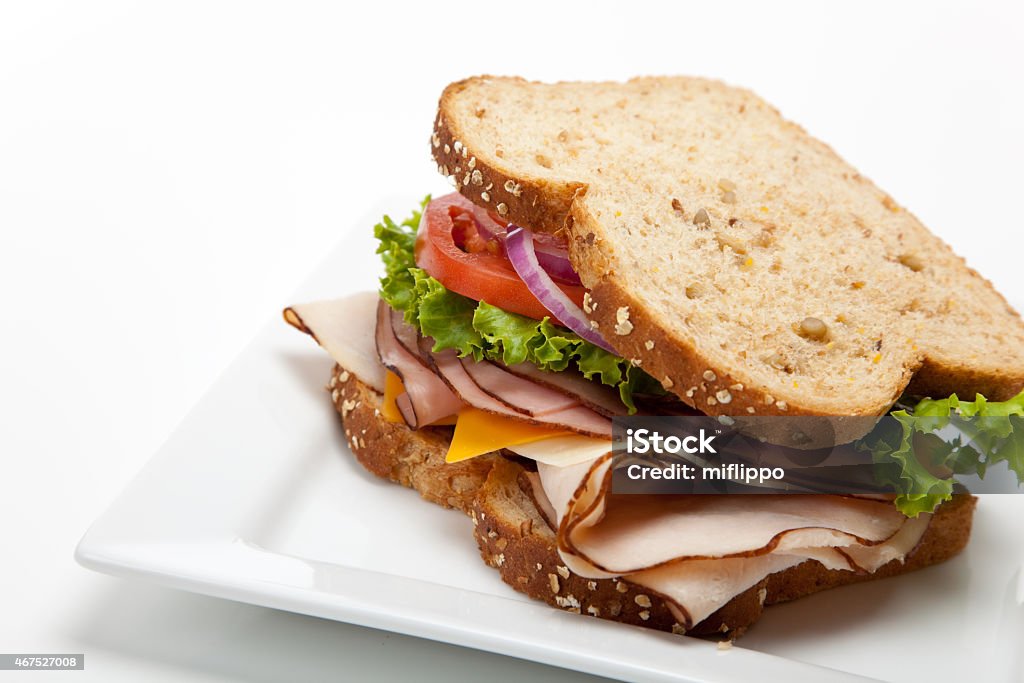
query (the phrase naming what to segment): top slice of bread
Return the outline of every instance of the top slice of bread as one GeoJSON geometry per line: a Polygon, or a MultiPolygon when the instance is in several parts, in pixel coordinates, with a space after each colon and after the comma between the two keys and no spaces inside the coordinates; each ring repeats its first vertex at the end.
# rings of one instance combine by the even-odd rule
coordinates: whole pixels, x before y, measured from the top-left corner
{"type": "Polygon", "coordinates": [[[625,83],[537,83],[513,78],[477,77],[449,85],[441,97],[431,148],[440,168],[467,198],[513,221],[540,231],[567,231],[571,260],[591,294],[584,308],[600,332],[624,356],[633,359],[682,399],[709,414],[774,414],[880,415],[906,390],[933,396],[979,392],[994,400],[1006,399],[1024,387],[1024,324],[1004,299],[916,218],[832,151],[750,92],[694,77],[639,78],[625,83]],[[806,318],[818,318],[827,328],[823,338],[809,338],[800,326],[806,318]]]}

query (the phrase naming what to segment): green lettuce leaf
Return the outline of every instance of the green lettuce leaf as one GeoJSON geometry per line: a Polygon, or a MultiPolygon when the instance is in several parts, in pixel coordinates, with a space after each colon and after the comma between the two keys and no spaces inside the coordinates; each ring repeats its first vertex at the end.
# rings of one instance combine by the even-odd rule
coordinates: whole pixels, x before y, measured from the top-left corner
{"type": "Polygon", "coordinates": [[[431,198],[427,196],[416,211],[408,218],[397,225],[389,216],[384,216],[381,222],[374,226],[374,234],[379,243],[376,253],[380,254],[385,267],[385,276],[381,278],[381,296],[394,309],[405,313],[407,322],[414,323],[409,318],[409,312],[415,313],[413,303],[416,298],[415,281],[410,269],[415,267],[414,254],[415,233],[423,211],[431,198]]]}
{"type": "Polygon", "coordinates": [[[433,337],[435,341],[434,351],[455,347],[461,357],[472,356],[476,360],[482,360],[485,342],[474,326],[473,321],[477,305],[475,301],[449,291],[439,282],[420,269],[414,268],[409,270],[415,279],[414,298],[405,316],[410,323],[418,326],[423,335],[433,337]]]}
{"type": "Polygon", "coordinates": [[[942,502],[951,499],[955,475],[977,475],[983,478],[988,468],[1004,461],[1020,482],[1024,482],[1024,392],[1007,401],[993,402],[978,394],[974,401],[962,401],[954,394],[944,400],[922,399],[911,409],[896,410],[890,414],[896,421],[884,420],[879,427],[859,442],[858,448],[871,453],[880,480],[897,490],[896,506],[907,516],[914,517],[923,512],[932,512],[942,502]]]}
{"type": "Polygon", "coordinates": [[[545,371],[558,372],[574,367],[587,378],[618,389],[621,400],[631,413],[636,412],[634,394],[665,394],[658,382],[628,361],[581,338],[576,334],[551,322],[549,317],[539,320],[509,312],[485,302],[478,302],[451,291],[416,265],[414,257],[415,235],[422,211],[429,200],[428,196],[417,212],[399,224],[386,215],[373,229],[380,243],[377,249],[385,265],[385,274],[381,279],[380,295],[392,308],[403,313],[404,320],[435,340],[434,351],[454,348],[460,356],[499,361],[507,365],[530,361],[545,371]]]}

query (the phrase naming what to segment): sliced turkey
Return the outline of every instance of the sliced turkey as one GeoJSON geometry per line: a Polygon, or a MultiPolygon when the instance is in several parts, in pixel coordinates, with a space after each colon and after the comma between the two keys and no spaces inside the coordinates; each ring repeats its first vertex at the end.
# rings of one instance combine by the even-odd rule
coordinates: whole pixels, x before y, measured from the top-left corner
{"type": "MultiPolygon", "coordinates": [[[[429,368],[424,365],[419,357],[411,354],[398,340],[391,308],[381,300],[377,310],[375,341],[380,362],[402,379],[406,392],[396,398],[396,404],[409,427],[416,429],[458,412],[463,402],[429,368]]],[[[398,324],[404,325],[399,317],[398,324]]]]}
{"type": "MultiPolygon", "coordinates": [[[[495,398],[480,387],[464,366],[452,348],[437,352],[430,351],[430,341],[422,338],[419,345],[421,350],[430,360],[435,371],[455,393],[466,403],[481,410],[534,423],[561,427],[584,435],[611,438],[611,421],[585,407],[577,404],[541,415],[527,416],[495,398]]],[[[500,393],[504,386],[492,386],[488,389],[495,393],[500,393]]],[[[534,390],[540,393],[550,391],[536,384],[534,390]]]]}
{"type": "Polygon", "coordinates": [[[550,389],[540,384],[518,376],[489,361],[475,361],[471,358],[461,359],[463,367],[480,389],[509,408],[530,417],[540,417],[580,405],[573,397],[550,389]]]}
{"type": "Polygon", "coordinates": [[[571,571],[588,578],[622,577],[663,596],[684,629],[692,627],[768,575],[813,559],[830,568],[870,573],[892,560],[902,561],[919,542],[931,520],[929,514],[908,520],[889,501],[848,496],[814,495],[612,495],[611,477],[615,461],[610,452],[589,461],[561,467],[539,463],[534,497],[547,515],[554,516],[560,557],[571,571]]]}
{"type": "Polygon", "coordinates": [[[336,362],[378,392],[384,392],[385,370],[379,361],[374,342],[376,313],[379,297],[374,292],[361,292],[347,297],[292,306],[284,310],[284,319],[295,328],[313,337],[336,362]]]}
{"type": "Polygon", "coordinates": [[[569,396],[600,414],[610,417],[626,415],[627,411],[619,396],[618,391],[592,380],[586,379],[581,373],[571,370],[548,372],[529,362],[506,366],[507,371],[569,396]]]}

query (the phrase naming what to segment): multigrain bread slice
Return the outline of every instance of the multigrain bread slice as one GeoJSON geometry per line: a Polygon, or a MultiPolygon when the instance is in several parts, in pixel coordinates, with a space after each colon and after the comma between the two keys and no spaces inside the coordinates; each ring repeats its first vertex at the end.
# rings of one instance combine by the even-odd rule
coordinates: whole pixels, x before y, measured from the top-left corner
{"type": "Polygon", "coordinates": [[[686,402],[709,414],[791,414],[880,415],[905,391],[934,396],[954,392],[1003,400],[1024,388],[1024,323],[993,288],[905,209],[829,149],[751,92],[695,77],[638,78],[625,83],[538,83],[512,78],[478,77],[451,84],[441,96],[431,147],[439,168],[466,197],[512,221],[541,231],[566,231],[570,241],[570,259],[591,293],[583,308],[599,331],[625,357],[632,358],[686,402]]]}
{"type": "MultiPolygon", "coordinates": [[[[521,593],[568,611],[676,633],[684,632],[658,594],[624,580],[597,580],[581,577],[568,570],[558,556],[555,535],[527,491],[523,465],[496,453],[449,465],[444,461],[451,430],[446,428],[411,430],[403,424],[385,422],[380,415],[382,395],[336,365],[328,386],[335,408],[342,417],[347,443],[362,465],[376,475],[417,490],[426,500],[461,511],[473,517],[473,533],[485,562],[498,570],[503,581],[521,593]]],[[[976,498],[959,494],[939,508],[920,544],[902,564],[894,560],[871,575],[831,570],[812,560],[765,578],[687,632],[692,635],[714,635],[733,639],[759,619],[764,606],[800,598],[828,588],[901,574],[944,561],[962,551],[969,537],[976,498]]]]}

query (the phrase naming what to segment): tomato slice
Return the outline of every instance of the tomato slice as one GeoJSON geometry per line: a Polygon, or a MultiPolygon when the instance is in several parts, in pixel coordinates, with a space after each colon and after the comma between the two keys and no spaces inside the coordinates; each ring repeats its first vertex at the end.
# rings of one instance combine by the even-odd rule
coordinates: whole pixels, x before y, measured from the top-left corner
{"type": "MultiPolygon", "coordinates": [[[[415,257],[417,265],[449,289],[472,299],[485,302],[511,312],[538,319],[552,315],[529,290],[497,245],[481,237],[476,228],[477,224],[498,227],[484,209],[479,208],[457,192],[433,200],[427,205],[416,240],[415,257]]],[[[557,283],[560,288],[580,307],[586,290],[582,287],[557,283]]]]}

